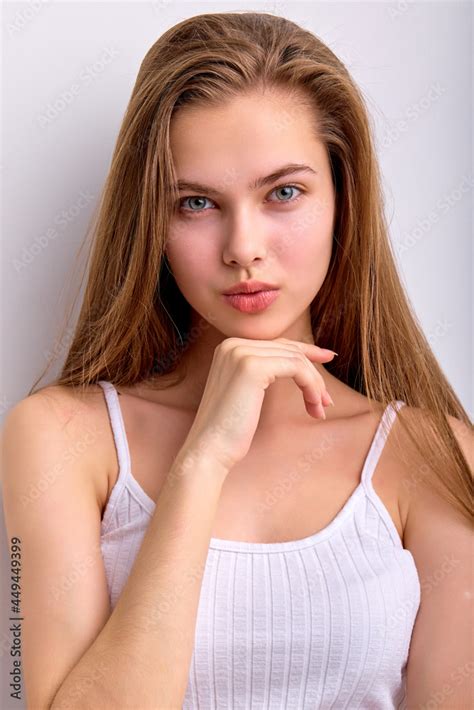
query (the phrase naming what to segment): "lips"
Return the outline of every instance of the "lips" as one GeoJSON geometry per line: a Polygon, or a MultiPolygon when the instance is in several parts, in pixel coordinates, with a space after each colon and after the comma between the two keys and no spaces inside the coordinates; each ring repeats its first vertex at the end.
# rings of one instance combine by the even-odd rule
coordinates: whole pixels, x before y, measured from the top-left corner
{"type": "Polygon", "coordinates": [[[263,282],[257,281],[248,281],[237,284],[224,292],[224,295],[229,295],[246,294],[257,293],[263,291],[268,291],[277,290],[278,286],[271,284],[263,282]]]}
{"type": "Polygon", "coordinates": [[[280,292],[279,289],[269,289],[251,293],[239,294],[224,294],[223,297],[227,302],[231,306],[235,309],[248,314],[261,312],[270,306],[278,297],[280,292]]]}

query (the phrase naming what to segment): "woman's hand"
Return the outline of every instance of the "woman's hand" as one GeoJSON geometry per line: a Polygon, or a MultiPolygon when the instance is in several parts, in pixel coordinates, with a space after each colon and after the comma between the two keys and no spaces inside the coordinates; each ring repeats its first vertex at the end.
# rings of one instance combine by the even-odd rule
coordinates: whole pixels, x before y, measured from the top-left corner
{"type": "Polygon", "coordinates": [[[224,340],[216,347],[202,398],[193,423],[181,451],[184,455],[193,452],[206,453],[206,458],[217,463],[227,472],[248,453],[256,430],[266,389],[278,378],[291,377],[302,392],[304,404],[309,416],[325,418],[324,407],[333,403],[325,388],[324,380],[312,362],[329,362],[335,353],[312,344],[281,338],[270,340],[257,340],[232,337],[224,340]]]}

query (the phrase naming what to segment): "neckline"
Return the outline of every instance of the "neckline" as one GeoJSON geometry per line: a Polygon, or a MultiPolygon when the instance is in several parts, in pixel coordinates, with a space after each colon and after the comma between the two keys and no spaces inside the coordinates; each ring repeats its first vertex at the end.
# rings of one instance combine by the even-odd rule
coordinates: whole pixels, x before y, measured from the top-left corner
{"type": "MultiPolygon", "coordinates": [[[[391,402],[386,407],[383,412],[362,467],[361,477],[357,486],[332,520],[323,528],[308,536],[294,540],[267,543],[235,540],[214,537],[210,538],[209,549],[232,552],[253,553],[278,553],[299,550],[312,546],[328,538],[348,516],[362,495],[370,492],[370,474],[375,466],[386,439],[382,435],[384,426],[389,417],[394,415],[401,403],[397,399],[395,408],[391,402]]],[[[155,511],[156,504],[142,487],[132,474],[130,454],[123,424],[123,431],[125,442],[124,448],[126,467],[123,478],[131,487],[150,515],[155,511]]],[[[118,400],[117,392],[114,387],[117,404],[118,400]]],[[[120,409],[119,410],[120,420],[123,421],[120,409]]]]}
{"type": "MultiPolygon", "coordinates": [[[[277,553],[303,549],[314,545],[329,537],[350,513],[359,499],[365,492],[365,485],[362,479],[334,518],[322,529],[306,537],[294,540],[267,543],[261,542],[241,541],[222,538],[210,537],[209,545],[210,549],[233,552],[254,553],[277,553]]],[[[129,481],[146,506],[149,513],[153,514],[156,505],[133,476],[130,471],[129,481]]]]}

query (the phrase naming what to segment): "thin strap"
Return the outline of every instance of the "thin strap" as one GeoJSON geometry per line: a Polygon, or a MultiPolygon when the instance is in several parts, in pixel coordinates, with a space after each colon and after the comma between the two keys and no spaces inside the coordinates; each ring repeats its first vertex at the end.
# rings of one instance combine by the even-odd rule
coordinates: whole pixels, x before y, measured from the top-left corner
{"type": "Polygon", "coordinates": [[[116,448],[119,467],[118,482],[124,480],[130,469],[130,456],[123,417],[118,397],[118,392],[112,383],[101,379],[98,383],[103,389],[116,448]]]}
{"type": "Polygon", "coordinates": [[[398,412],[405,403],[401,400],[397,400],[388,404],[384,411],[378,426],[366,459],[364,465],[361,477],[361,482],[365,485],[370,483],[378,461],[398,412]]]}

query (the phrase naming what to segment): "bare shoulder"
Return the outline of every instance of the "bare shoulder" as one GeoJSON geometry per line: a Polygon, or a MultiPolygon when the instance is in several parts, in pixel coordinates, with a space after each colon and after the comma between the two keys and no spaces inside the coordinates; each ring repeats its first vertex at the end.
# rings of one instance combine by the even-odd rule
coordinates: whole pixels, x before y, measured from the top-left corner
{"type": "Polygon", "coordinates": [[[17,416],[20,412],[25,418],[31,416],[36,428],[48,428],[52,426],[57,426],[71,437],[76,437],[87,432],[98,432],[104,428],[103,413],[105,405],[101,387],[97,385],[89,386],[85,391],[60,385],[50,385],[19,401],[9,412],[8,417],[17,416]]]}
{"type": "MultiPolygon", "coordinates": [[[[384,449],[383,460],[383,477],[396,491],[396,495],[403,534],[403,544],[409,549],[410,537],[413,527],[419,525],[422,518],[435,520],[439,512],[439,505],[450,507],[447,502],[443,503],[439,496],[429,486],[430,477],[426,461],[420,454],[410,435],[416,432],[416,426],[424,415],[422,408],[405,406],[399,408],[384,449]]],[[[449,416],[447,418],[453,432],[472,470],[473,450],[472,442],[473,438],[472,428],[456,418],[449,416]]]]}
{"type": "MultiPolygon", "coordinates": [[[[407,433],[405,428],[401,426],[400,422],[403,421],[408,429],[413,432],[424,416],[426,416],[421,408],[417,407],[402,406],[398,413],[398,426],[394,426],[394,442],[404,454],[403,459],[407,464],[406,474],[409,474],[411,479],[421,483],[422,476],[416,477],[416,472],[421,468],[426,471],[426,462],[422,460],[407,433]]],[[[467,425],[462,421],[450,415],[447,415],[447,420],[453,434],[472,472],[474,463],[474,451],[473,447],[474,439],[474,433],[472,425],[467,425]]],[[[418,486],[412,486],[413,493],[420,487],[418,486]]],[[[423,478],[429,481],[429,476],[423,478]]]]}
{"type": "Polygon", "coordinates": [[[80,456],[84,463],[83,471],[92,474],[98,501],[104,501],[107,494],[110,460],[111,433],[106,412],[106,406],[100,385],[92,385],[82,392],[78,389],[57,385],[49,385],[17,402],[9,411],[2,428],[20,427],[25,430],[25,436],[33,429],[41,436],[45,446],[54,444],[53,438],[56,432],[66,437],[67,449],[65,456],[80,456]]]}
{"type": "MultiPolygon", "coordinates": [[[[424,415],[423,410],[417,407],[404,406],[399,410],[398,421],[394,427],[394,436],[392,442],[399,474],[399,503],[404,523],[404,541],[409,550],[411,544],[420,532],[426,531],[426,526],[435,522],[439,524],[440,520],[445,517],[453,521],[460,516],[449,502],[442,499],[430,484],[430,473],[426,462],[420,455],[401,423],[402,418],[409,431],[415,431],[415,426],[424,415]]],[[[470,469],[472,475],[474,464],[474,436],[473,427],[448,414],[447,419],[453,434],[461,449],[470,469]]]]}
{"type": "Polygon", "coordinates": [[[73,419],[77,420],[77,415],[83,413],[99,399],[102,388],[98,385],[92,385],[83,390],[79,388],[74,388],[61,385],[48,385],[25,397],[17,402],[8,412],[17,411],[20,407],[22,410],[31,409],[49,411],[51,415],[56,417],[64,424],[73,419]]]}

